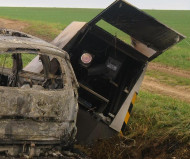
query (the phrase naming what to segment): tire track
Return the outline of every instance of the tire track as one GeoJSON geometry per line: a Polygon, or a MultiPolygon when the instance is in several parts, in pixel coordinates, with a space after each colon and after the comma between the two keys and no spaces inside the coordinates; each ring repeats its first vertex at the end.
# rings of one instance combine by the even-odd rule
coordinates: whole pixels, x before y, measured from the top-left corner
{"type": "Polygon", "coordinates": [[[170,66],[166,66],[158,63],[150,63],[148,67],[148,70],[155,70],[166,73],[175,75],[180,77],[189,78],[190,80],[190,71],[188,71],[176,68],[170,66]]]}
{"type": "Polygon", "coordinates": [[[179,99],[190,103],[190,89],[187,89],[183,87],[175,86],[174,87],[166,85],[167,84],[163,84],[158,81],[154,78],[151,78],[146,76],[143,82],[142,87],[143,90],[147,90],[154,93],[158,93],[158,94],[170,96],[170,97],[179,99]]]}

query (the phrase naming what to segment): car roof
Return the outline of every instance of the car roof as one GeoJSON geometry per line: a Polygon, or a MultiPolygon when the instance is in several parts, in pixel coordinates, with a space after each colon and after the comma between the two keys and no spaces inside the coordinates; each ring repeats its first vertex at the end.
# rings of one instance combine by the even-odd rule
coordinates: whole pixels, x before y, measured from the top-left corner
{"type": "Polygon", "coordinates": [[[39,54],[40,53],[49,55],[53,55],[65,57],[67,54],[66,52],[51,44],[45,41],[33,36],[22,32],[9,29],[0,29],[0,53],[35,53],[39,54]]]}

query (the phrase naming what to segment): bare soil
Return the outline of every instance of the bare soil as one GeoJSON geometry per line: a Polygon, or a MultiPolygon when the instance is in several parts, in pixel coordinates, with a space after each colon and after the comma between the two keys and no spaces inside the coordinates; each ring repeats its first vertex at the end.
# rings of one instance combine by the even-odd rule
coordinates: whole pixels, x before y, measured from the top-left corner
{"type": "Polygon", "coordinates": [[[24,29],[24,28],[28,27],[29,24],[26,23],[21,21],[15,20],[10,20],[2,18],[0,18],[0,28],[13,29],[14,30],[23,31],[24,29]]]}
{"type": "Polygon", "coordinates": [[[151,92],[154,92],[160,94],[169,96],[175,98],[188,102],[190,102],[190,89],[188,88],[177,86],[171,87],[173,86],[169,86],[165,84],[163,84],[156,80],[155,78],[145,77],[144,81],[143,82],[142,88],[145,90],[147,90],[151,92]]]}
{"type": "Polygon", "coordinates": [[[187,71],[172,67],[164,65],[157,63],[150,63],[148,67],[148,70],[155,70],[166,73],[174,75],[181,77],[188,78],[190,79],[190,71],[187,71]]]}
{"type": "MultiPolygon", "coordinates": [[[[172,97],[188,102],[190,102],[190,87],[180,86],[173,86],[173,87],[159,82],[156,78],[148,77],[146,76],[143,82],[142,89],[147,90],[151,92],[154,92],[159,94],[166,95],[172,97]]],[[[190,80],[190,71],[180,70],[180,69],[167,66],[162,65],[157,63],[150,63],[148,68],[149,70],[153,70],[163,72],[169,74],[175,75],[181,77],[189,78],[190,80]]]]}
{"type": "Polygon", "coordinates": [[[0,18],[0,28],[3,28],[16,30],[21,31],[26,33],[40,38],[48,42],[51,42],[60,32],[60,30],[51,26],[44,24],[38,24],[39,28],[37,30],[33,25],[28,22],[29,23],[22,21],[17,20],[13,20],[2,18],[0,18]],[[43,31],[46,30],[46,31],[44,34],[43,31]],[[38,33],[41,32],[41,34],[38,33]],[[53,36],[54,35],[56,36],[53,36]]]}

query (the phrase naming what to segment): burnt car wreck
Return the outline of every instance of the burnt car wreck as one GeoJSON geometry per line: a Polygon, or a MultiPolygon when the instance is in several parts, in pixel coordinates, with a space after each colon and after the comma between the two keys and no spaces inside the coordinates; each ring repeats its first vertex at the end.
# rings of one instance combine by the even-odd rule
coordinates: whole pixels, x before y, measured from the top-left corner
{"type": "Polygon", "coordinates": [[[16,156],[21,153],[25,153],[31,156],[39,156],[41,152],[52,147],[61,146],[67,146],[73,142],[76,134],[76,116],[78,111],[77,98],[77,84],[67,53],[46,42],[26,34],[10,30],[4,30],[0,29],[0,48],[1,60],[3,60],[3,64],[10,61],[10,67],[6,68],[4,64],[1,68],[0,79],[1,88],[0,89],[0,137],[0,152],[5,151],[12,156],[16,156]],[[40,73],[36,73],[35,71],[24,68],[24,60],[31,56],[35,57],[35,55],[39,55],[41,64],[40,73]],[[54,68],[50,63],[50,59],[54,64],[54,68]]]}
{"type": "Polygon", "coordinates": [[[0,68],[0,97],[1,101],[0,108],[0,151],[7,151],[9,155],[15,156],[21,153],[26,153],[30,156],[39,156],[42,152],[56,146],[58,150],[71,144],[75,141],[75,135],[78,143],[88,143],[100,138],[113,136],[119,132],[124,133],[137,95],[142,82],[149,62],[161,54],[170,47],[184,39],[184,36],[169,28],[156,20],[142,11],[122,0],[117,0],[88,23],[84,22],[73,22],[59,35],[50,44],[33,36],[23,33],[15,31],[3,29],[0,30],[0,50],[2,65],[0,68]],[[130,36],[132,45],[128,44],[96,24],[102,20],[130,36]],[[9,68],[4,67],[9,64],[9,68]]]}

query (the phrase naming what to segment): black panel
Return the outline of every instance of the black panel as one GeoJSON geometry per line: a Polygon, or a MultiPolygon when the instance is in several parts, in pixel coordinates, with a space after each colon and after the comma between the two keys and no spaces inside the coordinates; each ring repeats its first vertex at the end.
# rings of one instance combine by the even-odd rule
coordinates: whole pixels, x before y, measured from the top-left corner
{"type": "Polygon", "coordinates": [[[77,120],[77,132],[78,130],[77,136],[76,138],[78,143],[82,144],[86,144],[93,143],[93,141],[94,141],[101,138],[106,138],[111,137],[118,134],[119,133],[112,129],[110,127],[98,120],[93,117],[92,115],[81,108],[82,109],[79,109],[77,120]]]}
{"type": "Polygon", "coordinates": [[[93,25],[97,22],[102,19],[119,29],[145,44],[159,52],[162,52],[170,47],[185,38],[184,37],[184,36],[180,34],[169,28],[155,19],[144,12],[140,10],[126,2],[121,0],[118,0],[111,5],[105,10],[92,20],[92,21],[88,24],[93,25]]]}

